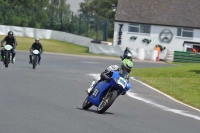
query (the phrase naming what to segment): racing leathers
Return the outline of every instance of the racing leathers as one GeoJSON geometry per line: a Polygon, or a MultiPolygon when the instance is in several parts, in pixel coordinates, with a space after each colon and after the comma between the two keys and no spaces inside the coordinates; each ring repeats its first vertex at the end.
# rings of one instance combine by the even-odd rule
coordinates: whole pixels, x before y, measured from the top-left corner
{"type": "Polygon", "coordinates": [[[106,70],[102,72],[100,76],[100,80],[98,82],[94,83],[90,86],[91,87],[87,89],[87,93],[90,94],[91,94],[92,91],[95,86],[100,82],[104,80],[104,81],[109,82],[111,78],[110,78],[112,75],[112,71],[119,71],[119,67],[116,65],[112,65],[110,66],[106,69],[106,70]]]}

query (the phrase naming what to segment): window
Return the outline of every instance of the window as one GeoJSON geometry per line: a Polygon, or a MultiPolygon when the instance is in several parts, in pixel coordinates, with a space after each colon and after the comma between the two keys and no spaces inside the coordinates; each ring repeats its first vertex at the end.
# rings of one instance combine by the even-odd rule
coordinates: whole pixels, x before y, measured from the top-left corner
{"type": "Polygon", "coordinates": [[[138,24],[132,23],[134,24],[129,24],[129,28],[128,31],[130,32],[143,33],[150,34],[151,25],[150,27],[150,25],[142,24],[138,24]]]}
{"type": "Polygon", "coordinates": [[[188,37],[193,38],[193,29],[187,28],[178,28],[177,35],[178,36],[184,37],[188,37]]]}

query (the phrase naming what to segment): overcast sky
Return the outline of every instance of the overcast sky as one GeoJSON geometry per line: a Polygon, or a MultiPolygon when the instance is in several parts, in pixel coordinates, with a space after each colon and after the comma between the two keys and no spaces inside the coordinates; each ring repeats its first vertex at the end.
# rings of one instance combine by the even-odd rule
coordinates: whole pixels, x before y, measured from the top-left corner
{"type": "Polygon", "coordinates": [[[79,8],[79,3],[85,1],[83,0],[67,0],[67,3],[71,4],[70,5],[70,7],[71,11],[76,12],[77,12],[77,11],[79,8]]]}

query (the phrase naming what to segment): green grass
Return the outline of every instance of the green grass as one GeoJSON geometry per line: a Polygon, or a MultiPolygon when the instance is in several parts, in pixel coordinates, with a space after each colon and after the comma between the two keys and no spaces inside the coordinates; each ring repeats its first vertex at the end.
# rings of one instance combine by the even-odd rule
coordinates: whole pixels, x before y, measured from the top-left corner
{"type": "MultiPolygon", "coordinates": [[[[40,39],[40,41],[42,44],[45,52],[47,52],[61,53],[68,54],[80,55],[97,56],[110,57],[114,57],[115,56],[110,56],[99,54],[100,55],[89,53],[89,51],[88,47],[81,46],[65,42],[55,40],[45,39],[40,39]]],[[[33,38],[23,37],[15,36],[16,39],[18,43],[18,47],[17,45],[16,50],[22,50],[29,51],[29,50],[35,39],[33,38]]],[[[0,40],[2,40],[5,36],[0,35],[0,40]]]]}
{"type": "Polygon", "coordinates": [[[170,95],[179,100],[183,102],[199,109],[200,109],[200,64],[188,64],[180,63],[175,66],[166,67],[158,68],[142,68],[134,69],[132,73],[131,74],[132,76],[139,77],[140,80],[145,82],[150,85],[160,90],[165,93],[170,95]]]}

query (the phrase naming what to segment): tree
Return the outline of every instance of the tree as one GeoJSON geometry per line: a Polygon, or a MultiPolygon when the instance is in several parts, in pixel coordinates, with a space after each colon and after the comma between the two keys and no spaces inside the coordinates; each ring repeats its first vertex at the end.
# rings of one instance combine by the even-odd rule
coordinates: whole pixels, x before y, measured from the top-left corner
{"type": "Polygon", "coordinates": [[[64,30],[64,26],[67,21],[69,24],[70,5],[66,3],[66,0],[51,0],[51,1],[48,7],[47,8],[48,15],[51,20],[50,21],[50,27],[51,29],[62,30],[60,31],[64,30]]]}
{"type": "Polygon", "coordinates": [[[64,21],[70,22],[67,20],[71,19],[69,18],[70,14],[70,5],[68,4],[66,4],[66,0],[60,0],[58,10],[58,14],[60,22],[60,31],[63,31],[64,29],[64,21]]]}
{"type": "Polygon", "coordinates": [[[81,13],[93,15],[100,16],[106,18],[108,18],[109,22],[109,37],[111,38],[113,37],[114,27],[115,12],[113,12],[112,5],[113,4],[117,5],[117,1],[119,0],[83,0],[85,1],[80,3],[80,7],[79,12],[81,13]]]}
{"type": "Polygon", "coordinates": [[[2,18],[3,18],[3,21],[0,19],[0,23],[3,24],[19,26],[28,26],[41,28],[45,27],[46,19],[47,21],[48,17],[46,12],[44,9],[49,3],[49,1],[47,0],[0,0],[1,5],[0,6],[0,18],[2,18]]]}

